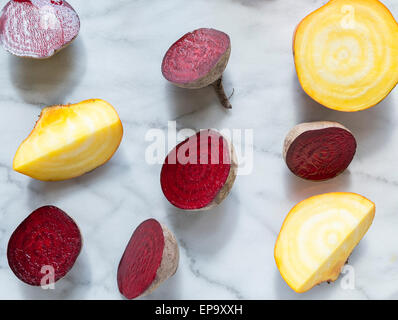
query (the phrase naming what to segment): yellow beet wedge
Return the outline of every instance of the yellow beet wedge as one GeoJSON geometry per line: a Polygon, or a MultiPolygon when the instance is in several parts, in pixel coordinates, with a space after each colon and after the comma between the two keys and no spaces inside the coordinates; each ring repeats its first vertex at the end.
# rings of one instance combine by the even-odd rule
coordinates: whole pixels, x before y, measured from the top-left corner
{"type": "Polygon", "coordinates": [[[296,205],[289,213],[284,222],[275,246],[274,256],[278,268],[283,278],[292,289],[299,293],[305,292],[316,285],[326,281],[335,281],[338,277],[342,268],[353,250],[365,234],[372,223],[375,213],[375,206],[373,202],[357,194],[351,193],[328,193],[309,198],[296,205]]]}
{"type": "Polygon", "coordinates": [[[114,108],[108,102],[98,99],[93,99],[71,105],[61,106],[53,106],[43,109],[39,119],[30,135],[20,146],[16,153],[13,164],[14,170],[39,180],[48,181],[64,180],[80,176],[107,162],[113,155],[119,147],[123,134],[122,124],[114,108]]]}
{"type": "Polygon", "coordinates": [[[331,0],[322,7],[309,15],[299,24],[295,32],[293,50],[294,48],[295,64],[299,80],[305,92],[316,101],[329,108],[341,111],[351,112],[366,109],[375,105],[385,98],[398,83],[398,25],[394,18],[387,8],[379,0],[331,0]]]}

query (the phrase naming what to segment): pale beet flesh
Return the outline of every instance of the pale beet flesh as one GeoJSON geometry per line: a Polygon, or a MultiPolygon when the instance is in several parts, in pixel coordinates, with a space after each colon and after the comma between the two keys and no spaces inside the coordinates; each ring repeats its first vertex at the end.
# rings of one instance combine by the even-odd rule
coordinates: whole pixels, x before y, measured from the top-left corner
{"type": "Polygon", "coordinates": [[[166,158],[161,171],[161,187],[166,198],[175,206],[181,209],[188,210],[195,210],[202,209],[209,206],[224,186],[231,170],[231,155],[228,143],[222,135],[213,130],[204,130],[187,139],[175,147],[166,158]]]}
{"type": "Polygon", "coordinates": [[[230,39],[228,35],[223,32],[214,29],[202,28],[186,34],[172,45],[167,52],[163,60],[162,67],[162,72],[165,78],[170,81],[177,84],[187,84],[192,83],[204,77],[215,67],[217,63],[230,47],[230,39]]]}
{"type": "Polygon", "coordinates": [[[82,240],[79,229],[75,222],[64,212],[60,209],[54,206],[45,206],[36,210],[25,219],[17,228],[12,235],[8,244],[7,255],[9,266],[17,277],[25,283],[35,286],[40,286],[43,277],[52,270],[47,268],[53,268],[54,274],[54,282],[65,276],[73,266],[81,250],[82,240]]]}
{"type": "Polygon", "coordinates": [[[0,41],[3,47],[11,53],[18,56],[36,58],[47,58],[70,43],[78,35],[80,27],[80,21],[78,16],[74,9],[64,0],[11,0],[6,4],[1,13],[0,20],[0,41]]]}
{"type": "Polygon", "coordinates": [[[161,264],[165,245],[165,241],[162,227],[159,222],[153,219],[149,219],[140,224],[134,232],[125,250],[118,267],[117,280],[120,293],[129,299],[133,299],[143,294],[150,286],[154,281],[158,270],[161,264]]]}
{"type": "Polygon", "coordinates": [[[322,129],[306,131],[297,137],[291,144],[286,155],[286,161],[289,168],[295,175],[305,179],[318,181],[330,179],[335,177],[346,169],[351,162],[355,154],[357,145],[354,136],[347,130],[336,127],[330,127],[322,129]]]}

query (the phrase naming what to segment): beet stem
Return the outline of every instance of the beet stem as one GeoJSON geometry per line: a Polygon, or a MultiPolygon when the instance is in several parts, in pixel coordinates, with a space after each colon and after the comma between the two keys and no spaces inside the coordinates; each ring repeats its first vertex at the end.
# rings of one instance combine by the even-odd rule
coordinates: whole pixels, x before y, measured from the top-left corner
{"type": "Polygon", "coordinates": [[[232,109],[232,106],[230,102],[229,103],[229,99],[225,93],[224,88],[222,82],[222,77],[219,78],[219,79],[212,84],[221,103],[224,108],[228,109],[232,109]]]}

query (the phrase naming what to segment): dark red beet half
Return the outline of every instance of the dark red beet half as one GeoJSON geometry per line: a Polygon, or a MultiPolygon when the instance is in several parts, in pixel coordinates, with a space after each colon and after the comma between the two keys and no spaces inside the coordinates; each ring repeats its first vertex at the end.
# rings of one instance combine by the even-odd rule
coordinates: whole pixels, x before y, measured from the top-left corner
{"type": "Polygon", "coordinates": [[[128,299],[132,299],[150,294],[164,281],[175,274],[178,266],[179,256],[179,251],[177,242],[173,234],[164,226],[154,219],[149,219],[140,224],[134,232],[125,250],[118,267],[117,280],[120,293],[128,299]]]}
{"type": "Polygon", "coordinates": [[[202,130],[195,135],[178,144],[169,154],[166,158],[161,171],[161,186],[164,194],[171,204],[183,210],[204,210],[209,209],[221,203],[226,197],[231,189],[236,177],[237,171],[237,163],[232,145],[218,132],[214,130],[202,130]]]}
{"type": "Polygon", "coordinates": [[[11,0],[6,4],[1,13],[0,20],[0,41],[3,47],[12,54],[23,57],[37,58],[39,59],[48,58],[71,43],[78,35],[80,28],[80,21],[78,16],[74,9],[64,0],[11,0]]]}
{"type": "Polygon", "coordinates": [[[73,266],[81,250],[82,240],[79,229],[75,222],[64,212],[60,209],[54,206],[45,206],[36,210],[25,219],[17,228],[13,233],[8,244],[7,255],[9,266],[17,277],[25,283],[35,286],[41,285],[41,281],[45,275],[41,272],[43,267],[50,267],[54,268],[54,278],[55,282],[66,275],[73,266]]]}
{"type": "Polygon", "coordinates": [[[231,44],[229,36],[223,32],[214,29],[202,28],[186,34],[174,43],[168,50],[164,57],[162,64],[162,72],[165,78],[174,84],[180,87],[192,89],[202,88],[211,85],[213,85],[220,100],[225,108],[232,108],[226,95],[222,83],[222,75],[228,63],[231,51],[231,44]]]}
{"type": "Polygon", "coordinates": [[[297,126],[292,129],[286,138],[284,146],[284,157],[288,167],[294,174],[302,178],[315,181],[320,181],[330,179],[335,177],[344,171],[350,164],[355,154],[357,146],[355,138],[351,132],[339,123],[322,121],[324,122],[320,122],[304,123],[297,126]]]}

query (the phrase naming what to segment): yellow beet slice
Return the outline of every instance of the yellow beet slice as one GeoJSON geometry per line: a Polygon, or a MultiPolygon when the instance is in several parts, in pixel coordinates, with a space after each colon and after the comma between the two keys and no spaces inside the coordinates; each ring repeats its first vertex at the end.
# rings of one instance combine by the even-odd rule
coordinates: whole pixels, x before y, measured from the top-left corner
{"type": "Polygon", "coordinates": [[[119,147],[123,134],[122,124],[114,108],[108,102],[98,99],[93,99],[70,105],[62,106],[53,106],[44,108],[33,130],[28,137],[19,147],[14,158],[13,169],[18,172],[39,180],[48,181],[64,180],[80,176],[107,162],[113,155],[119,147]]]}
{"type": "Polygon", "coordinates": [[[341,111],[352,112],[369,108],[375,105],[385,98],[398,83],[398,25],[394,18],[387,8],[379,0],[332,0],[306,17],[298,26],[295,33],[293,46],[297,73],[300,82],[305,92],[316,101],[329,108],[341,111]]]}
{"type": "Polygon", "coordinates": [[[357,194],[351,193],[328,193],[309,198],[296,205],[289,213],[284,222],[276,242],[274,254],[277,266],[283,278],[292,289],[299,293],[307,291],[316,285],[326,281],[335,281],[338,277],[342,268],[353,250],[365,234],[372,223],[375,213],[375,206],[373,202],[357,194]]]}

